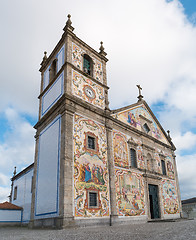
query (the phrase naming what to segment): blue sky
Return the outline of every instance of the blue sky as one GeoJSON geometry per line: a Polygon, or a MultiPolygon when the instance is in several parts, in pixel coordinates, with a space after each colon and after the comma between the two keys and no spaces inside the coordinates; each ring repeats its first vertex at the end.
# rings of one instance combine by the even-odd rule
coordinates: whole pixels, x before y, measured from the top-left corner
{"type": "Polygon", "coordinates": [[[33,128],[37,120],[39,90],[40,86],[40,76],[39,67],[45,50],[49,55],[61,36],[69,12],[72,16],[72,20],[76,35],[95,49],[99,49],[100,41],[104,42],[105,50],[108,54],[107,75],[108,79],[110,104],[111,109],[131,104],[137,101],[137,91],[136,84],[140,84],[143,89],[144,98],[150,106],[166,131],[170,130],[173,141],[177,148],[176,155],[182,199],[196,197],[196,179],[195,175],[196,167],[196,93],[196,1],[192,0],[175,1],[157,0],[124,0],[120,1],[114,0],[90,0],[78,1],[59,0],[53,1],[23,0],[13,1],[3,1],[1,8],[2,12],[0,17],[1,31],[2,35],[0,40],[1,64],[0,99],[0,202],[4,201],[9,194],[10,188],[10,180],[14,167],[19,171],[33,162],[34,158],[34,138],[35,132],[33,128]]]}

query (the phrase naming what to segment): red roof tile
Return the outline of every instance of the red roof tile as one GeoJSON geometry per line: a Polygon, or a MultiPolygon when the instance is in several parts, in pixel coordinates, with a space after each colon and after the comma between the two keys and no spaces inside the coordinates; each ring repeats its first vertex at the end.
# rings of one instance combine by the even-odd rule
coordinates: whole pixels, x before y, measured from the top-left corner
{"type": "Polygon", "coordinates": [[[10,203],[6,201],[7,202],[1,203],[0,204],[0,209],[9,209],[20,210],[23,208],[21,207],[20,207],[11,203],[10,203]]]}

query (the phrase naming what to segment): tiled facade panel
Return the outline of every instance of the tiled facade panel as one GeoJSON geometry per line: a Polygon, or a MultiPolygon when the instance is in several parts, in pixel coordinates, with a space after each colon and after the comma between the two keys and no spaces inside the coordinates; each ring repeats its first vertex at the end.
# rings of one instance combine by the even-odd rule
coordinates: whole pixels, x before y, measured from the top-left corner
{"type": "Polygon", "coordinates": [[[117,208],[117,212],[119,216],[136,216],[145,215],[145,202],[144,187],[144,183],[143,179],[142,174],[136,173],[132,171],[124,170],[116,168],[115,171],[115,176],[116,194],[117,208]]]}
{"type": "MultiPolygon", "coordinates": [[[[86,51],[74,43],[72,43],[72,64],[78,68],[78,69],[83,70],[83,55],[86,54],[86,51]]],[[[93,62],[93,78],[94,78],[98,81],[102,83],[103,81],[103,73],[102,64],[99,60],[92,56],[89,56],[92,58],[93,62]]]]}
{"type": "Polygon", "coordinates": [[[177,192],[176,185],[175,181],[174,181],[170,179],[163,179],[162,182],[162,189],[161,187],[162,198],[164,210],[164,214],[168,215],[169,214],[174,214],[179,213],[179,206],[177,192]]]}
{"type": "Polygon", "coordinates": [[[23,207],[23,213],[22,220],[23,222],[27,222],[30,220],[31,204],[32,193],[31,190],[33,173],[33,169],[30,170],[19,178],[14,180],[13,185],[13,191],[17,186],[17,196],[15,200],[14,198],[14,194],[12,194],[12,203],[18,206],[23,207]]]}
{"type": "Polygon", "coordinates": [[[106,131],[104,126],[92,120],[81,116],[75,113],[74,122],[74,205],[75,217],[87,217],[91,218],[100,217],[105,217],[109,216],[109,186],[108,177],[107,154],[106,131]],[[96,192],[98,196],[98,206],[95,208],[91,208],[89,205],[89,192],[96,192]],[[88,148],[87,141],[89,135],[94,137],[96,146],[94,150],[88,148]]]}
{"type": "Polygon", "coordinates": [[[97,84],[90,79],[77,72],[74,70],[72,70],[72,91],[73,95],[74,95],[89,103],[90,103],[97,107],[104,109],[105,107],[105,103],[104,88],[101,86],[97,84]]]}
{"type": "Polygon", "coordinates": [[[42,110],[41,112],[42,116],[58,101],[63,94],[64,90],[64,86],[63,88],[64,83],[63,76],[63,71],[61,74],[52,85],[44,95],[43,94],[42,101],[42,110]]]}
{"type": "Polygon", "coordinates": [[[167,144],[168,142],[162,132],[149,113],[143,104],[141,106],[137,106],[137,107],[114,114],[113,117],[141,131],[143,131],[143,122],[147,122],[148,127],[150,128],[152,137],[153,137],[167,144]],[[147,121],[143,121],[143,119],[147,119],[147,121]]]}
{"type": "Polygon", "coordinates": [[[38,161],[37,168],[36,192],[35,205],[35,218],[53,217],[58,215],[59,181],[59,171],[60,149],[60,138],[61,120],[60,115],[48,126],[41,132],[39,139],[38,161]]]}

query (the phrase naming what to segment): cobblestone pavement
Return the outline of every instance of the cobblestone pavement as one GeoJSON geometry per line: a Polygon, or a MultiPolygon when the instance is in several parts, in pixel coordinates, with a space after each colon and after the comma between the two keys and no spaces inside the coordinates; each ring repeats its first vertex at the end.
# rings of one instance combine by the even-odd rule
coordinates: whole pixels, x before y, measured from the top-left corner
{"type": "Polygon", "coordinates": [[[8,227],[0,228],[0,240],[64,240],[91,240],[89,239],[98,240],[124,240],[122,239],[140,240],[196,240],[196,220],[183,220],[176,222],[158,222],[138,224],[127,225],[121,226],[116,226],[108,227],[110,226],[98,227],[74,228],[59,230],[50,230],[42,229],[38,230],[25,228],[15,227],[8,227]]]}

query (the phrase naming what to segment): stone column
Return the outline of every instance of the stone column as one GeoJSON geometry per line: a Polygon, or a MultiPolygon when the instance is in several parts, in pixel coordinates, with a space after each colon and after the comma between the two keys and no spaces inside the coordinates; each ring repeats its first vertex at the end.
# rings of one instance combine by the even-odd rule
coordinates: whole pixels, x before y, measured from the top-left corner
{"type": "Polygon", "coordinates": [[[182,209],[181,198],[179,184],[178,176],[176,162],[176,156],[173,151],[172,157],[173,155],[174,169],[175,173],[176,185],[177,189],[178,201],[179,205],[180,215],[182,218],[182,209]]]}
{"type": "Polygon", "coordinates": [[[106,126],[107,144],[107,151],[108,161],[109,179],[110,197],[110,225],[113,225],[118,217],[117,213],[116,202],[116,197],[115,178],[115,171],[113,157],[113,149],[112,142],[113,138],[112,131],[112,122],[108,119],[106,119],[105,126],[106,126]]]}
{"type": "Polygon", "coordinates": [[[73,181],[74,168],[73,161],[73,126],[74,114],[74,110],[72,110],[70,106],[67,106],[65,112],[63,116],[64,120],[63,119],[64,127],[63,139],[64,147],[64,154],[62,158],[62,163],[61,163],[63,174],[62,172],[63,179],[61,179],[62,183],[63,195],[63,223],[62,227],[65,227],[70,226],[74,224],[74,211],[73,213],[74,206],[74,202],[73,181]]]}
{"type": "Polygon", "coordinates": [[[33,174],[32,191],[31,208],[31,212],[29,226],[31,228],[35,227],[34,226],[34,222],[35,206],[35,198],[36,184],[37,168],[38,153],[39,143],[39,135],[38,130],[35,136],[35,149],[34,166],[33,174]]]}

